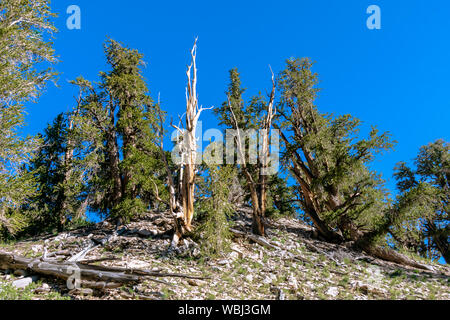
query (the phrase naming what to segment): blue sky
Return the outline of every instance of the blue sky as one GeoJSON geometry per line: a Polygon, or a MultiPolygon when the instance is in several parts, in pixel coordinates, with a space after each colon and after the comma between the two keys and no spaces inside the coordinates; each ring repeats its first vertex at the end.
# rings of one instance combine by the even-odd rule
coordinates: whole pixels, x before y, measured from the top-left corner
{"type": "MultiPolygon", "coordinates": [[[[25,133],[34,134],[41,131],[58,114],[73,106],[76,90],[67,82],[81,75],[90,80],[97,80],[98,72],[106,68],[102,45],[108,36],[142,52],[147,63],[145,74],[151,93],[155,99],[160,91],[164,109],[176,119],[185,107],[186,67],[190,60],[189,51],[198,35],[199,100],[203,106],[219,105],[224,101],[229,69],[239,67],[244,86],[248,88],[247,97],[271,89],[269,63],[276,73],[283,68],[285,59],[292,57],[309,57],[317,62],[314,70],[319,73],[323,90],[317,103],[321,111],[342,114],[349,113],[365,122],[362,133],[366,133],[372,124],[382,131],[389,131],[398,142],[395,151],[380,157],[373,165],[388,181],[388,187],[393,190],[392,169],[398,161],[411,159],[417,154],[419,147],[440,138],[449,141],[450,97],[450,66],[449,60],[450,1],[381,0],[247,1],[220,1],[59,0],[52,3],[52,9],[60,15],[54,22],[60,31],[56,36],[55,49],[61,61],[56,67],[60,73],[58,89],[51,84],[37,103],[29,106],[25,133]],[[81,30],[68,30],[66,26],[66,8],[73,3],[81,8],[81,30]],[[374,4],[381,8],[381,30],[370,30],[366,27],[367,7],[374,4]]],[[[215,128],[217,121],[210,110],[202,115],[204,128],[215,128]]]]}

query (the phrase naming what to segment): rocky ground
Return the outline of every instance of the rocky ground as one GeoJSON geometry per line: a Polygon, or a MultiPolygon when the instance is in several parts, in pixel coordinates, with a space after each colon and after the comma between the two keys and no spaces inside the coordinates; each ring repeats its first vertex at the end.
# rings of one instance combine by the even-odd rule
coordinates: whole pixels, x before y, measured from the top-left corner
{"type": "MultiPolygon", "coordinates": [[[[161,299],[264,299],[359,299],[450,299],[450,267],[423,261],[435,268],[434,272],[404,267],[369,257],[346,246],[329,244],[314,239],[311,227],[296,219],[284,218],[269,222],[267,243],[255,243],[246,236],[250,229],[250,218],[243,213],[234,226],[235,234],[230,253],[225,256],[214,259],[201,258],[198,245],[191,240],[183,241],[178,252],[166,254],[170,243],[171,218],[167,215],[152,213],[121,228],[116,236],[104,245],[100,245],[88,253],[85,259],[101,259],[97,264],[135,269],[142,269],[204,277],[202,280],[176,277],[150,278],[136,284],[113,289],[81,289],[69,290],[65,282],[47,277],[33,278],[36,282],[22,289],[11,286],[13,282],[30,276],[26,271],[0,272],[0,299],[142,299],[146,300],[161,299]]],[[[97,239],[103,239],[114,231],[114,227],[106,221],[93,226],[63,233],[20,242],[0,245],[0,251],[28,257],[42,257],[45,252],[62,261],[81,251],[97,239]]]]}

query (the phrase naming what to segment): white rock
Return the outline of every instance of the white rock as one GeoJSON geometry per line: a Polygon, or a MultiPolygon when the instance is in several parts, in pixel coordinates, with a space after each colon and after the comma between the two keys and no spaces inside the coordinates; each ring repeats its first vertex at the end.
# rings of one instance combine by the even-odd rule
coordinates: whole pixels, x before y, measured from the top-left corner
{"type": "Polygon", "coordinates": [[[269,277],[265,277],[267,278],[263,279],[263,283],[266,284],[270,284],[272,281],[273,280],[269,277]]]}
{"type": "Polygon", "coordinates": [[[149,263],[137,260],[133,260],[127,263],[127,267],[131,269],[147,269],[150,265],[149,263]]]}
{"type": "Polygon", "coordinates": [[[288,277],[288,283],[293,289],[297,290],[298,288],[298,283],[296,279],[292,276],[292,275],[288,277]]]}
{"type": "Polygon", "coordinates": [[[330,296],[335,297],[339,294],[339,289],[336,287],[331,287],[327,290],[326,294],[330,296]]]}
{"type": "Polygon", "coordinates": [[[219,261],[216,263],[219,265],[225,265],[229,264],[230,261],[228,259],[224,259],[219,261]]]}
{"type": "Polygon", "coordinates": [[[250,274],[245,277],[245,278],[248,282],[252,282],[253,280],[253,276],[250,274]]]}
{"type": "Polygon", "coordinates": [[[59,241],[67,239],[68,235],[69,234],[63,233],[54,238],[54,241],[59,241]]]}
{"type": "Polygon", "coordinates": [[[315,288],[315,287],[314,283],[313,283],[309,281],[306,283],[310,289],[314,290],[315,288]]]}
{"type": "Polygon", "coordinates": [[[33,277],[29,277],[14,281],[13,281],[12,285],[16,287],[17,288],[21,289],[25,288],[32,283],[38,280],[40,278],[37,276],[31,276],[33,277]]]}
{"type": "Polygon", "coordinates": [[[43,246],[41,245],[35,245],[31,247],[32,251],[36,253],[41,252],[39,251],[43,251],[43,246]]]}
{"type": "Polygon", "coordinates": [[[239,253],[235,251],[232,251],[229,255],[230,258],[234,260],[238,259],[239,257],[239,253]]]}

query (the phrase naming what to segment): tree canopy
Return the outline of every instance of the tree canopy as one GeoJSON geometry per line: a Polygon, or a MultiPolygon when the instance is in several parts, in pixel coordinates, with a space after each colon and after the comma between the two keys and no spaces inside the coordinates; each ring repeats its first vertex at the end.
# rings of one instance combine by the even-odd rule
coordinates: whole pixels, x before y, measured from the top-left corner
{"type": "Polygon", "coordinates": [[[39,140],[35,137],[24,137],[19,133],[24,124],[24,103],[31,101],[35,101],[48,81],[55,76],[50,66],[57,61],[52,45],[51,38],[56,29],[50,19],[55,16],[50,9],[48,0],[2,0],[0,4],[0,230],[15,234],[26,226],[27,220],[20,208],[28,203],[31,197],[38,192],[35,187],[35,182],[32,175],[24,172],[23,168],[37,150],[39,140]]]}

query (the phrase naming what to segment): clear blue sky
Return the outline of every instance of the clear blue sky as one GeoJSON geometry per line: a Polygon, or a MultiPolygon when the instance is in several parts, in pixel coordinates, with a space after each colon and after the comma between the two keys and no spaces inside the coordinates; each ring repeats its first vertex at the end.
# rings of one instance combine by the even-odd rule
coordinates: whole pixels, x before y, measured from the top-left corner
{"type": "MultiPolygon", "coordinates": [[[[309,57],[317,62],[315,69],[320,75],[322,91],[318,104],[321,111],[342,114],[349,113],[361,119],[365,125],[364,134],[373,123],[383,131],[390,131],[398,142],[396,150],[380,158],[374,164],[374,168],[382,172],[385,179],[390,179],[388,186],[393,190],[392,169],[398,161],[411,159],[417,154],[419,147],[439,138],[449,140],[450,98],[450,38],[449,1],[381,0],[240,1],[231,0],[225,1],[61,0],[52,2],[53,10],[59,14],[56,24],[60,32],[56,35],[55,47],[61,61],[56,67],[61,73],[58,89],[51,84],[37,103],[29,106],[26,133],[38,133],[58,114],[73,105],[76,90],[66,82],[81,75],[91,80],[97,80],[98,71],[106,69],[102,44],[108,36],[142,52],[147,63],[145,75],[154,99],[161,92],[163,108],[176,118],[185,107],[186,66],[189,62],[189,50],[198,35],[199,99],[203,106],[219,105],[224,101],[229,69],[239,67],[248,96],[270,89],[269,63],[276,73],[283,68],[285,59],[292,57],[309,57]],[[67,30],[66,25],[66,8],[74,3],[81,8],[82,30],[67,30]],[[374,3],[381,8],[382,30],[370,30],[366,27],[367,7],[374,3]]],[[[203,114],[204,128],[216,127],[216,121],[211,111],[203,114]]]]}

